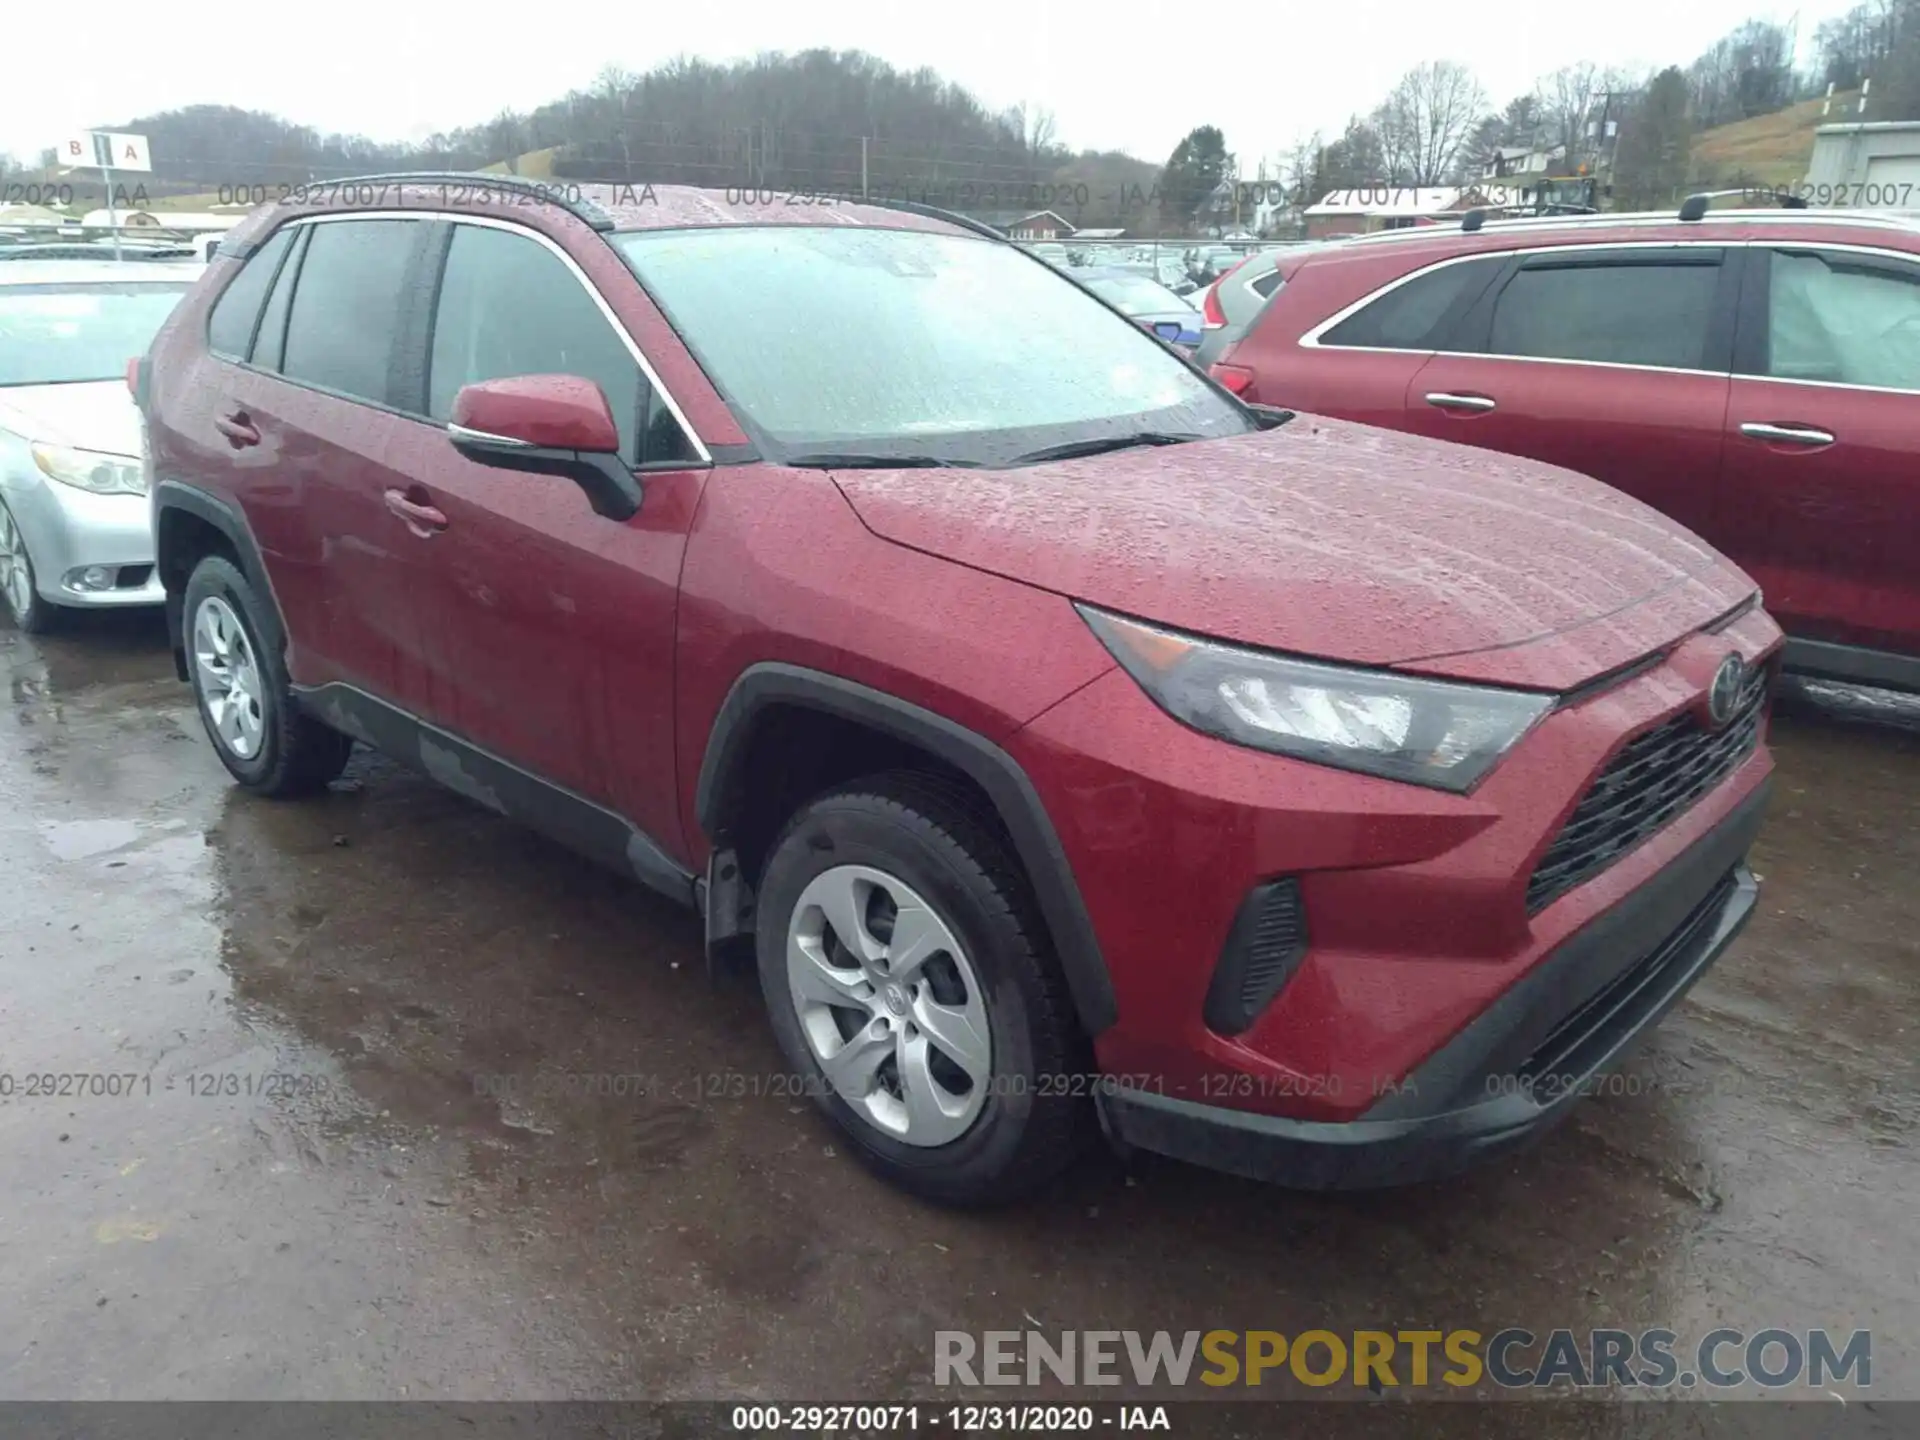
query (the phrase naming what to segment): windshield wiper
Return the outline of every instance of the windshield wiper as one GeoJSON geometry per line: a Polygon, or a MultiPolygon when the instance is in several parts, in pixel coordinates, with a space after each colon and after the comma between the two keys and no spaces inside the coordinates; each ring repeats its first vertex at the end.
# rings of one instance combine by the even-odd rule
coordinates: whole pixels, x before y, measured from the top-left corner
{"type": "Polygon", "coordinates": [[[898,456],[853,452],[820,452],[788,457],[779,462],[795,468],[860,469],[899,468],[981,468],[979,461],[948,459],[922,454],[898,456]]]}
{"type": "Polygon", "coordinates": [[[1174,445],[1205,438],[1196,434],[1143,431],[1130,434],[1067,442],[1034,450],[1017,456],[1009,463],[1015,465],[1033,464],[1102,454],[1127,448],[1174,445]]]}

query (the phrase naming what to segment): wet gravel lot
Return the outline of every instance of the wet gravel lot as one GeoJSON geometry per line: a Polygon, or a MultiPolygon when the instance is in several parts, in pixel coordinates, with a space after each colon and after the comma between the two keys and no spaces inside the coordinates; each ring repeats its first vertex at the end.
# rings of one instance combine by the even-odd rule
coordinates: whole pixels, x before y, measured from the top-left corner
{"type": "MultiPolygon", "coordinates": [[[[931,1394],[932,1333],[941,1329],[1477,1328],[1871,1328],[1876,1395],[1920,1400],[1920,1234],[1915,1136],[1920,1100],[1920,704],[1845,690],[1797,691],[1774,722],[1779,789],[1755,857],[1762,907],[1745,935],[1633,1062],[1634,1093],[1592,1099],[1537,1149],[1441,1186],[1361,1196],[1300,1196],[1160,1161],[1092,1158],[1031,1206],[982,1216],[942,1213],[894,1193],[837,1153],[825,1121],[768,1085],[783,1068],[746,976],[707,979],[693,917],[366,753],[321,801],[271,804],[238,793],[213,756],[152,615],[89,617],[57,639],[0,633],[0,1068],[14,1083],[0,1103],[0,1398],[873,1398],[931,1394]],[[28,1096],[28,1076],[94,1074],[120,1093],[28,1096]],[[563,1072],[626,1076],[625,1094],[545,1093],[563,1072]]],[[[1616,1433],[1587,1419],[1530,1410],[1525,1434],[1616,1433]]]]}

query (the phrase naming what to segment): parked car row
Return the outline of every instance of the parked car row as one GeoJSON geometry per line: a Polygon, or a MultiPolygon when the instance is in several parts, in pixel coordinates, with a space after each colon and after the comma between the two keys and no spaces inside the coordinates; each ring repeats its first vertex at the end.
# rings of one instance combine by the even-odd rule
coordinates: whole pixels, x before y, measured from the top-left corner
{"type": "Polygon", "coordinates": [[[1770,790],[1765,721],[1783,639],[1749,575],[1677,521],[1571,469],[1278,407],[1289,386],[1255,369],[1280,303],[1318,294],[1365,318],[1399,251],[1355,244],[1377,274],[1282,260],[1263,316],[1212,375],[1154,339],[1097,276],[1077,282],[964,218],[878,205],[773,212],[712,193],[656,186],[645,205],[507,194],[448,210],[439,185],[386,176],[377,206],[278,204],[248,218],[133,367],[154,561],[176,659],[219,759],[245,789],[276,798],[323,789],[366,743],[700,911],[713,952],[750,948],[771,1024],[794,1076],[866,1164],[913,1192],[952,1204],[1006,1200],[1046,1181],[1094,1136],[1301,1187],[1371,1186],[1442,1174],[1541,1134],[1724,952],[1755,906],[1747,855],[1770,790]]]}

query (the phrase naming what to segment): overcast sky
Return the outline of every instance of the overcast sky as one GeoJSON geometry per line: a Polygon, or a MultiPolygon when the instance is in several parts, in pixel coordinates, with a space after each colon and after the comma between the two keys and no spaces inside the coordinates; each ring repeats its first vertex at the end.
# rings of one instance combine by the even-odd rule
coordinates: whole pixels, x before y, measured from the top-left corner
{"type": "Polygon", "coordinates": [[[1118,148],[1158,163],[1193,125],[1217,123],[1251,175],[1255,161],[1316,128],[1337,132],[1349,114],[1370,109],[1403,71],[1425,59],[1452,58],[1471,64],[1498,105],[1564,63],[1683,65],[1745,18],[1798,19],[1804,54],[1818,22],[1851,8],[1850,0],[1773,5],[1771,0],[1610,0],[1604,4],[1525,0],[1470,0],[1454,5],[1345,0],[1325,5],[1144,4],[1097,0],[967,0],[952,6],[919,0],[723,0],[719,4],[586,6],[555,0],[533,7],[455,5],[443,0],[330,0],[325,5],[128,6],[99,11],[43,2],[14,4],[4,24],[8,61],[0,87],[0,148],[28,161],[67,132],[197,102],[265,110],[319,129],[408,141],[560,97],[612,62],[639,72],[683,52],[717,60],[815,46],[864,49],[900,67],[932,66],[997,108],[1024,101],[1053,110],[1060,140],[1074,148],[1118,148]]]}

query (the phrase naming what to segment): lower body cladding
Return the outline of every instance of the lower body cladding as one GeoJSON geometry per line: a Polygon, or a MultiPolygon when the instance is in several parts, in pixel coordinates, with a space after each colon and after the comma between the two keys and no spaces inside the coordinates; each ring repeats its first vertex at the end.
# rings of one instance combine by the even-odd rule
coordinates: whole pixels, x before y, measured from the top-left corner
{"type": "Polygon", "coordinates": [[[1342,1123],[1291,1120],[1122,1088],[1101,1093],[1104,1126],[1117,1142],[1246,1176],[1306,1189],[1368,1188],[1441,1177],[1536,1138],[1561,1119],[1690,988],[1738,935],[1752,914],[1758,887],[1744,859],[1763,818],[1769,788],[1763,786],[1650,882],[1572,935],[1408,1077],[1393,1083],[1361,1119],[1342,1123]]]}
{"type": "Polygon", "coordinates": [[[165,594],[154,563],[154,545],[147,499],[142,495],[101,495],[52,481],[6,487],[1,496],[30,558],[36,594],[50,604],[74,607],[103,607],[162,604],[165,594]]]}

